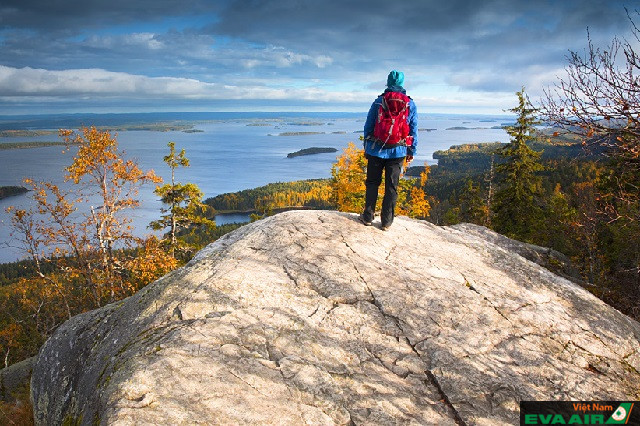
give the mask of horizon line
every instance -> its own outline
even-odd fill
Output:
[[[299,111],[290,111],[286,110],[278,111],[242,110],[232,111],[228,110],[222,111],[210,110],[212,111],[144,111],[134,112],[130,111],[124,112],[59,112],[37,113],[16,113],[14,114],[0,113],[0,118],[5,117],[22,117],[26,116],[33,117],[77,115],[124,115],[147,114],[240,114],[350,114],[359,115],[368,111],[364,110],[362,112],[354,111],[342,111],[338,110],[332,111],[315,111],[311,110]],[[472,115],[495,116],[509,116],[513,115],[506,112],[500,114],[496,113],[476,112],[443,112],[436,111],[432,112],[419,112],[418,115]]]

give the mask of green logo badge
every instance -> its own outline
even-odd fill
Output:
[[[632,409],[634,404],[632,403],[621,403],[611,416],[606,422],[606,424],[626,424],[629,418]]]

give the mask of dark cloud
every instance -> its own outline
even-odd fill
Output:
[[[205,0],[68,0],[57,1],[41,0],[4,0],[0,6],[0,29],[13,28],[34,30],[40,32],[62,31],[74,33],[83,29],[103,27],[109,25],[118,25],[133,22],[158,20],[173,16],[194,15],[205,13],[214,13],[221,2],[212,2]]]
[[[468,0],[409,0],[405,2],[336,0],[153,0],[71,0],[61,1],[5,0],[0,7],[0,66],[21,70],[26,67],[48,71],[97,69],[140,76],[191,79],[206,84],[300,89],[354,91],[369,96],[382,88],[388,71],[395,68],[405,70],[407,86],[427,94],[441,86],[463,92],[511,93],[524,85],[538,91],[565,66],[567,51],[585,48],[587,27],[596,44],[606,45],[615,35],[626,36],[630,29],[623,2],[616,0],[515,1],[511,0],[472,1]]]
[[[535,31],[552,30],[560,36],[584,30],[587,26],[594,28],[616,26],[620,29],[626,22],[623,4],[617,1],[585,0],[543,1],[530,2],[506,0],[475,1],[469,0],[388,2],[384,0],[354,1],[330,0],[318,1],[276,0],[234,0],[219,12],[219,21],[210,28],[214,32],[231,35],[256,42],[285,45],[302,49],[315,49],[324,51],[328,48],[349,53],[389,55],[393,51],[406,52],[406,47],[417,47],[431,51],[440,51],[443,47],[455,50],[455,46],[481,40],[488,34],[500,33],[504,41],[517,36],[520,30]],[[362,50],[353,51],[354,46]],[[537,40],[529,40],[529,45]]]
[[[334,60],[332,68],[337,71],[352,69],[364,69],[382,74],[392,68],[401,67],[421,74],[428,73],[431,65],[447,70],[450,75],[459,75],[469,71],[493,77],[466,84],[464,79],[456,79],[458,87],[482,91],[513,90],[538,80],[536,76],[530,76],[528,71],[544,65],[555,70],[564,63],[568,50],[576,50],[586,45],[587,26],[597,42],[607,43],[613,34],[628,33],[629,25],[622,2],[593,0],[541,1],[532,2],[500,0],[478,2],[469,0],[388,2],[381,0],[371,0],[365,3],[330,0],[315,2],[289,0],[231,1],[219,13],[219,21],[206,29],[214,34],[226,34],[253,42],[280,45],[309,54],[326,51]],[[499,84],[501,76],[516,74],[523,80],[515,86],[509,83],[513,78],[504,79],[504,85]]]

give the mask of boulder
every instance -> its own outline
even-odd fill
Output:
[[[20,392],[22,388],[26,389],[30,381],[32,370],[36,360],[36,357],[31,357],[0,370],[0,401],[9,402],[15,402],[15,393]]]
[[[128,299],[72,318],[60,327],[41,349],[31,381],[36,424],[243,424],[452,424],[497,425],[518,424],[520,400],[640,400],[640,324],[615,310],[573,282],[555,274],[522,256],[530,247],[476,226],[441,227],[399,216],[388,231],[362,226],[353,214],[324,211],[290,211],[244,226],[203,249],[190,263],[156,281]]]

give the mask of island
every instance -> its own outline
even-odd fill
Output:
[[[286,158],[292,158],[300,156],[317,154],[324,153],[334,153],[338,151],[336,148],[310,147],[312,148],[307,148],[288,154]]]
[[[448,128],[444,129],[446,130],[474,130],[483,129],[485,128],[479,127],[473,127],[473,128],[462,126],[456,126]]]
[[[23,194],[29,191],[25,188],[21,186],[0,186],[0,199],[3,199],[12,196]]]
[[[45,142],[33,141],[31,142],[18,142],[0,143],[0,150],[17,149],[23,149],[36,148],[56,146],[68,146],[67,142]]]
[[[283,132],[278,134],[278,136],[300,136],[315,135],[324,134],[324,132],[315,132],[311,131],[307,132],[300,131],[298,132]]]
[[[302,121],[298,122],[292,122],[286,123],[286,124],[294,126],[321,126],[325,124],[324,122],[303,121]]]
[[[203,130],[194,129],[194,124],[188,122],[176,121],[168,122],[142,122],[124,123],[109,125],[105,124],[95,126],[98,130],[114,132],[121,131],[146,131],[173,132],[181,131],[190,133],[193,132],[200,132]],[[36,137],[54,135],[58,135],[61,130],[45,129],[36,130],[22,129],[4,129],[0,131],[0,138],[31,137]],[[65,125],[65,128],[71,129],[76,127],[81,128],[84,124],[71,121]],[[54,126],[61,123],[52,122],[47,124]]]
[[[58,134],[58,130],[37,130],[15,129],[8,129],[4,130],[0,130],[0,137],[4,138],[19,137],[33,137],[46,136],[56,134]]]

